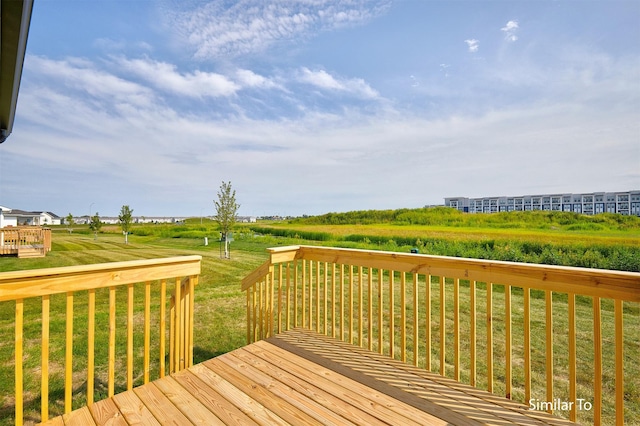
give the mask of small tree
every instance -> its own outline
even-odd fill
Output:
[[[214,200],[214,204],[216,209],[216,213],[215,220],[218,222],[220,231],[222,234],[222,240],[224,243],[224,255],[226,259],[230,257],[228,246],[229,238],[229,234],[236,221],[237,211],[240,206],[236,201],[236,191],[232,189],[231,183],[230,181],[226,183],[223,180],[218,193],[218,201]]]
[[[65,221],[68,227],[67,228],[68,232],[71,234],[73,230],[74,221],[73,217],[74,216],[70,213],[66,216]]]
[[[96,213],[90,220],[89,227],[94,233],[94,239],[97,239],[97,235],[100,230],[102,226],[102,224],[99,217],[99,213],[97,211]]]
[[[128,235],[129,231],[132,221],[132,216],[133,210],[127,205],[123,205],[118,218],[125,238],[125,244],[128,244]]]

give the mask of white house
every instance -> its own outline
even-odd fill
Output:
[[[11,212],[11,209],[3,206],[0,206],[0,228],[3,228],[7,226],[11,226],[12,224],[8,222],[8,218],[5,218],[5,213],[7,213],[7,214]]]
[[[32,212],[9,208],[0,206],[1,213],[0,218],[0,227],[19,226],[23,225],[32,226],[60,225],[61,221],[61,218],[52,212],[40,211]]]

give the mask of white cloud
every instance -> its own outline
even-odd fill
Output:
[[[236,76],[239,83],[244,87],[270,88],[274,88],[280,86],[272,80],[256,73],[250,70],[242,69],[238,69],[236,72]]]
[[[518,40],[518,38],[515,33],[519,28],[519,26],[518,21],[514,20],[509,20],[505,26],[501,28],[501,31],[505,32],[505,38],[507,41],[514,42]]]
[[[299,79],[302,82],[310,84],[322,89],[346,92],[362,98],[371,99],[378,98],[379,94],[362,79],[358,78],[348,79],[337,79],[327,72],[323,70],[313,71],[305,67],[302,67]]]
[[[201,71],[197,70],[193,72],[183,74],[178,72],[175,65],[164,62],[156,61],[148,59],[128,59],[122,58],[117,61],[122,67],[128,71],[132,72],[159,88],[166,91],[185,96],[198,98],[201,97],[220,97],[229,96],[234,94],[241,88],[237,84],[225,76],[220,74]]]
[[[478,51],[479,49],[479,41],[475,39],[468,39],[464,41],[468,46],[468,51],[472,53],[474,53]]]
[[[58,84],[63,84],[67,86],[68,90],[85,92],[93,97],[110,101],[124,102],[136,105],[147,105],[153,102],[154,98],[153,92],[146,87],[118,77],[103,70],[96,68],[92,62],[77,58],[69,58],[62,60],[54,60],[39,56],[27,55],[25,69],[27,73],[34,73],[42,77],[50,77]]]
[[[130,204],[138,211],[150,214],[195,214],[204,202],[209,203],[218,181],[231,180],[238,191],[245,214],[281,213],[285,214],[322,213],[338,208],[342,210],[415,206],[441,201],[439,197],[480,191],[474,181],[481,174],[481,184],[498,193],[518,193],[522,182],[536,182],[537,186],[548,185],[561,192],[576,185],[601,187],[622,181],[621,175],[636,175],[629,159],[634,153],[638,127],[629,125],[629,112],[603,112],[599,108],[572,104],[530,105],[493,111],[475,116],[458,115],[436,120],[409,114],[382,113],[375,115],[348,113],[343,115],[309,114],[295,120],[253,120],[242,118],[218,120],[165,109],[131,110],[127,119],[95,109],[90,105],[54,92],[42,93],[27,85],[21,105],[26,120],[38,116],[37,111],[50,110],[38,127],[25,126],[6,147],[10,155],[18,155],[57,170],[74,170],[74,176],[68,184],[77,189],[79,176],[94,173],[103,179],[84,192],[69,195],[58,179],[57,198],[95,199],[95,191],[101,191],[99,211],[104,215],[130,201],[124,197],[132,191],[141,194]],[[617,164],[607,176],[586,173],[583,164],[599,164],[604,168]],[[425,186],[418,195],[396,190],[407,186],[407,182],[423,182]],[[76,134],[63,133],[60,129],[72,129],[82,126]],[[336,205],[329,201],[342,195],[345,199]],[[425,193],[434,194],[435,200],[425,200]],[[538,170],[541,163],[546,165],[544,176]],[[170,207],[165,202],[169,198],[175,201]],[[272,188],[288,188],[283,193]],[[502,167],[494,166],[497,157]]]
[[[142,41],[138,42],[129,42],[122,39],[118,40],[111,39],[111,38],[106,37],[96,39],[93,43],[94,47],[100,50],[113,52],[116,51],[122,51],[126,49],[136,49],[134,50],[149,52],[154,50],[152,46],[147,42]]]
[[[218,0],[198,7],[170,13],[171,17],[167,24],[173,31],[177,31],[189,45],[195,49],[194,56],[200,59],[209,59],[225,56],[234,56],[261,51],[281,41],[295,41],[318,32],[346,26],[357,25],[367,21],[384,12],[389,6],[388,0],[353,0],[349,1],[329,0],[321,0],[289,2],[265,2],[261,0],[240,0],[231,4]]]

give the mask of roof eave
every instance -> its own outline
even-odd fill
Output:
[[[1,18],[0,29],[0,143],[4,142],[12,131],[26,49],[28,35],[33,6],[33,0],[0,0],[0,14]]]

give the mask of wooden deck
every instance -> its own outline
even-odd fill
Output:
[[[317,424],[358,425],[392,424],[397,425],[478,425],[485,424],[570,425],[574,423],[540,412],[531,410],[526,406],[456,382],[438,375],[387,358],[375,353],[305,330],[295,329],[236,350],[148,384],[49,421],[46,425],[137,424],[213,424],[313,425]]]

